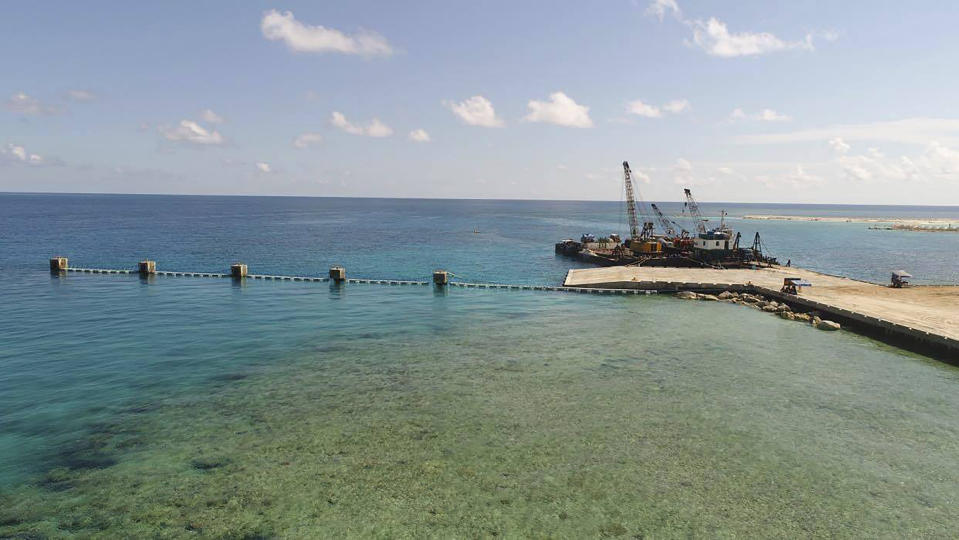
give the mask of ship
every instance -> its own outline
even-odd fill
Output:
[[[742,236],[726,224],[726,211],[722,211],[719,227],[710,228],[689,188],[684,189],[684,213],[694,220],[693,233],[662,212],[656,204],[647,205],[632,182],[632,173],[628,163],[624,160],[623,165],[627,215],[630,231],[629,237],[622,240],[617,232],[598,237],[590,233],[583,233],[578,241],[568,238],[556,243],[555,253],[600,266],[621,266],[626,265],[688,267],[735,268],[777,265],[776,259],[765,254],[759,232],[755,233],[752,246],[740,247]]]

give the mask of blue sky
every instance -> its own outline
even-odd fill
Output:
[[[580,199],[619,200],[621,188],[620,162],[629,159],[649,200],[679,200],[684,186],[692,186],[701,199],[723,201],[918,204],[959,204],[959,113],[957,64],[959,7],[953,2],[697,2],[678,0],[627,0],[589,3],[533,2],[93,2],[8,3],[0,20],[0,43],[6,51],[0,92],[0,191],[23,191]]]

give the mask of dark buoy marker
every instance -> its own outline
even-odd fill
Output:
[[[248,276],[248,268],[246,264],[242,263],[236,263],[231,265],[230,270],[230,274],[233,279],[242,279]]]
[[[433,275],[433,282],[435,286],[439,287],[443,287],[449,284],[449,272],[444,270],[434,270]]]
[[[58,256],[50,259],[50,269],[51,273],[58,274],[62,272],[66,272],[68,269],[68,257],[62,257]]]
[[[147,276],[156,274],[156,262],[151,260],[143,260],[138,263],[138,271],[141,276]]]
[[[344,267],[337,265],[331,267],[329,271],[329,276],[331,281],[338,283],[344,282],[346,279],[346,271]]]

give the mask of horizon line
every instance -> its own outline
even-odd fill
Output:
[[[62,192],[0,191],[0,195],[41,195],[60,196],[64,195],[85,196],[137,196],[160,197],[211,197],[284,198],[348,199],[393,200],[473,201],[536,202],[576,202],[625,203],[622,199],[618,200],[590,199],[553,199],[519,198],[463,197],[434,197],[394,196],[390,197],[353,195],[299,195],[277,194],[215,194],[157,193],[86,192]],[[959,208],[959,204],[900,204],[878,203],[829,203],[807,202],[777,202],[773,201],[755,202],[729,201],[696,201],[701,204],[760,205],[766,204],[779,205],[854,206],[922,207],[945,208]],[[683,200],[658,200],[653,202],[683,203]]]

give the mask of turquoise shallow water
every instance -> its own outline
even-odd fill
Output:
[[[166,268],[220,271],[237,258],[264,272],[321,274],[333,261],[345,264],[353,276],[424,279],[438,265],[474,280],[555,284],[571,264],[551,253],[553,238],[616,226],[616,204],[129,197],[3,196],[0,295],[0,534],[169,536],[450,535],[856,535],[860,536],[947,535],[958,526],[951,510],[957,495],[957,369],[847,333],[825,333],[733,305],[685,303],[666,297],[604,297],[526,292],[363,286],[296,283],[81,275],[53,278],[44,269],[54,251],[84,266],[124,266],[150,255]],[[886,233],[840,224],[762,223],[770,245],[800,244],[792,261],[823,271],[841,271],[810,245]],[[868,248],[871,258],[886,264],[919,242],[935,246],[927,277],[947,283],[956,269],[949,237],[913,234],[887,250]],[[857,277],[879,272],[862,266]]]

